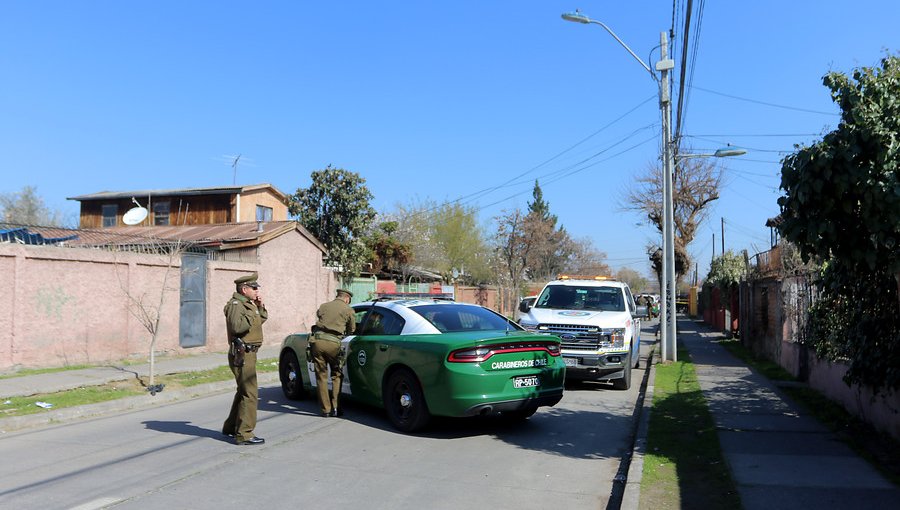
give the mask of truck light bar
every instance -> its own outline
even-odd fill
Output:
[[[575,275],[559,274],[557,280],[589,280],[608,281],[612,281],[615,279],[611,276],[599,275]]]

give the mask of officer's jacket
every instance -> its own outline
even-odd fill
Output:
[[[316,327],[321,330],[337,335],[348,335],[353,333],[355,329],[355,314],[352,308],[347,305],[342,299],[337,298],[329,302],[322,304],[317,311],[317,319]]]
[[[235,292],[224,308],[229,343],[238,338],[247,344],[260,345],[263,340],[262,325],[267,319],[267,311],[264,305],[259,307],[241,293]]]

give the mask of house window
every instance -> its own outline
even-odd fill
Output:
[[[162,202],[157,202],[153,204],[154,218],[154,225],[161,226],[165,226],[170,224],[170,201],[164,201]]]
[[[258,205],[256,207],[256,221],[268,221],[266,222],[272,221],[273,215],[273,210],[271,207],[267,207]]]
[[[115,227],[117,224],[117,214],[118,206],[115,204],[103,204],[102,207],[102,227]]]

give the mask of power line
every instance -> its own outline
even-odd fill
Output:
[[[827,112],[809,109],[800,108],[761,101],[723,93],[707,89],[697,86],[693,86],[691,87],[705,92],[737,100],[759,104],[772,107],[809,113],[819,114],[839,117],[840,114],[832,112]]]
[[[822,133],[800,133],[798,134],[710,134],[688,135],[683,135],[687,138],[698,137],[715,137],[726,138],[749,137],[790,137],[813,136],[818,136]]]
[[[780,180],[780,175],[767,174],[752,172],[732,168],[728,168],[724,171],[729,172],[733,172],[746,175],[750,175],[760,177],[779,178]]]
[[[455,199],[446,201],[433,207],[421,211],[421,213],[431,212],[447,205],[458,203],[469,203],[506,187],[521,184],[518,180],[564,155],[605,130],[612,126],[657,97],[655,93],[639,103],[621,115],[587,136],[560,152],[541,163],[533,167],[498,185],[485,188],[475,192],[461,196]],[[584,160],[584,162],[603,153],[603,150]],[[518,193],[496,203],[496,204],[522,194]],[[554,173],[567,170],[575,165],[571,165]]]
[[[603,162],[609,161],[642,145],[657,138],[658,134],[644,140],[613,155],[609,157],[592,163],[584,167],[575,169],[570,172],[552,179],[545,181],[545,184],[549,184],[583,171],[593,167]],[[506,201],[528,192],[531,190],[525,190],[520,192],[510,195],[500,200],[481,206],[475,209],[479,211]],[[617,146],[621,141],[616,144]],[[583,161],[591,159],[589,158]]]
[[[749,151],[757,152],[774,153],[782,153],[786,154],[795,152],[793,149],[787,150],[782,150],[764,149],[745,146],[740,146]],[[718,141],[702,137],[702,136],[693,135],[692,138],[705,141],[718,143]]]

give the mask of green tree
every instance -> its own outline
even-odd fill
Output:
[[[533,245],[530,250],[526,263],[527,274],[532,281],[541,281],[550,279],[563,270],[567,261],[572,256],[574,248],[572,239],[562,225],[557,228],[558,217],[550,213],[549,203],[544,200],[542,191],[536,179],[533,191],[533,201],[528,203],[527,220],[524,225],[529,231],[528,237]]]
[[[298,188],[296,193],[290,199],[289,212],[298,218],[299,222],[322,242],[328,249],[326,262],[336,267],[340,275],[345,278],[359,275],[370,254],[365,242],[365,235],[376,215],[375,210],[369,205],[373,196],[365,184],[365,180],[359,174],[328,165],[327,169],[311,172],[312,183],[309,188]]]
[[[20,192],[0,194],[0,222],[24,225],[69,227],[71,222],[65,221],[63,213],[47,206],[44,201],[37,193],[37,188],[32,186],[24,186]]]
[[[393,235],[399,226],[397,221],[386,221],[379,224],[375,231],[366,239],[367,246],[370,251],[369,259],[374,271],[392,271],[399,270],[409,262],[412,252],[411,245],[402,242]]]
[[[477,209],[463,206],[457,203],[443,205],[433,212],[430,219],[431,240],[439,250],[441,255],[436,269],[449,281],[456,279],[468,284],[481,283],[490,278],[488,252],[486,240],[477,218]]]
[[[410,245],[411,253],[409,263],[440,273],[447,282],[455,280],[462,283],[473,284],[490,282],[493,278],[490,266],[490,252],[483,229],[479,224],[476,209],[453,203],[439,204],[427,202],[399,205],[394,213],[386,216],[397,223],[395,235],[400,242]]]
[[[717,287],[724,291],[731,289],[739,284],[747,272],[746,264],[742,255],[736,254],[731,250],[727,250],[724,254],[714,258],[711,263],[705,282],[709,284]]]
[[[821,281],[822,293],[811,314],[811,341],[819,354],[830,358],[847,357],[851,364],[844,381],[864,383],[877,390],[884,386],[894,389],[900,388],[900,315],[898,311],[900,272],[900,100],[900,57],[886,56],[879,67],[862,67],[854,70],[851,76],[836,72],[827,73],[822,80],[841,110],[840,124],[820,141],[807,147],[797,147],[797,151],[783,160],[781,187],[785,194],[778,200],[783,220],[779,228],[784,238],[799,246],[804,262],[816,258],[827,262]]]
[[[538,216],[541,220],[550,221],[553,227],[555,227],[558,217],[550,213],[549,203],[545,201],[544,202],[542,189],[540,188],[538,180],[535,180],[533,191],[533,200],[527,204],[528,214],[533,214]]]

